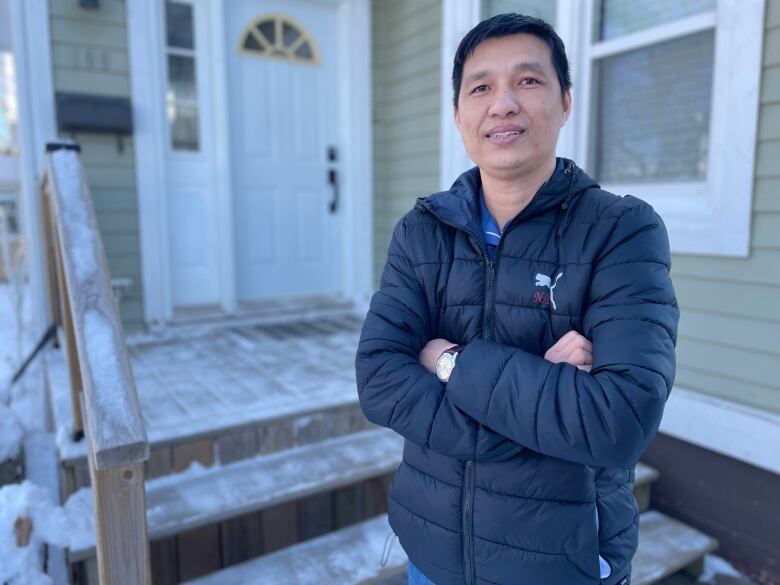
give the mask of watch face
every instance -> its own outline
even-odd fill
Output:
[[[444,353],[439,359],[437,363],[437,374],[440,380],[444,381],[448,380],[452,371],[454,367],[455,362],[455,358],[452,354]]]

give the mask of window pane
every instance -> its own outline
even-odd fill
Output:
[[[18,227],[16,213],[16,203],[6,197],[0,197],[0,215],[4,214],[7,224],[6,224],[10,234],[18,234]]]
[[[276,44],[276,34],[275,36],[276,26],[275,21],[266,20],[258,25],[257,28],[271,45]]]
[[[179,100],[183,99],[190,100],[196,99],[197,95],[195,79],[195,58],[169,55],[168,60],[169,92],[169,99]]]
[[[495,15],[505,13],[518,13],[543,19],[554,26],[555,22],[555,2],[551,0],[483,0],[482,7],[483,18],[488,18]]]
[[[648,28],[670,22],[715,9],[716,0],[658,0],[639,2],[635,0],[602,0],[596,4],[595,31],[597,40],[607,40]]]
[[[284,46],[289,47],[301,36],[299,31],[295,28],[289,24],[285,22],[283,25],[283,42]]]
[[[598,110],[596,155],[598,180],[606,183],[621,182],[700,180],[706,177],[713,75],[714,31],[707,31],[604,59],[598,67]]]
[[[169,104],[168,113],[170,126],[172,149],[179,150],[195,151],[199,149],[199,134],[198,113],[196,108],[189,107],[176,104]]]
[[[194,49],[193,14],[192,6],[188,4],[177,3],[168,1],[166,5],[167,41],[168,46],[173,47],[189,49]]]
[[[0,51],[6,51],[10,52],[12,48],[11,40],[10,15],[10,4],[8,0],[0,0]]]
[[[17,155],[17,132],[18,116],[13,55],[8,51],[0,51],[0,155]]]
[[[312,50],[308,41],[300,46],[295,52],[295,56],[304,59],[309,60],[313,59],[313,54]]]

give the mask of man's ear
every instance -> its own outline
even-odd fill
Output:
[[[563,95],[563,121],[560,127],[563,127],[571,114],[572,108],[572,97],[571,90],[567,89]]]
[[[461,123],[459,110],[456,104],[453,108],[454,118],[456,126],[457,127],[459,132],[461,132]]]

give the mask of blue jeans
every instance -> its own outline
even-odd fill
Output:
[[[410,560],[408,563],[408,585],[435,585],[413,565]],[[630,585],[631,572],[629,571],[622,579],[618,581],[617,585]]]
[[[408,564],[408,585],[434,585],[432,581],[431,581],[424,575],[409,561]]]

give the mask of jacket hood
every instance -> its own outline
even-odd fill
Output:
[[[481,177],[479,168],[475,166],[460,175],[447,192],[443,191],[417,200],[417,206],[426,209],[446,223],[466,229],[481,236],[480,209]],[[565,230],[572,201],[588,188],[600,186],[570,159],[557,157],[555,170],[551,176],[540,188],[520,215],[524,218],[528,218],[558,206],[563,213],[558,215],[558,230]]]

